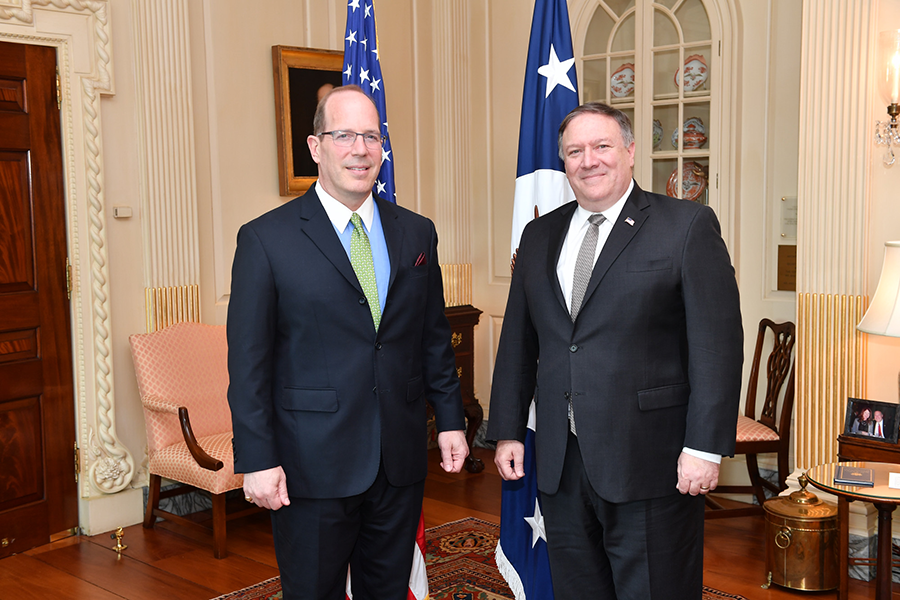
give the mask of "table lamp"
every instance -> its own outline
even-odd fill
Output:
[[[862,320],[856,328],[862,332],[893,337],[900,337],[900,241],[886,241],[882,272],[873,298]]]
[[[900,337],[900,241],[886,241],[882,272],[873,298],[862,320],[857,326],[858,330],[866,333],[894,337]]]

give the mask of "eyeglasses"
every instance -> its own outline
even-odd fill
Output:
[[[333,131],[323,132],[317,136],[331,135],[333,141],[336,146],[345,147],[350,147],[356,142],[357,136],[362,136],[365,145],[370,148],[378,148],[383,146],[386,137],[379,134],[370,132],[362,133],[350,131],[337,130]]]

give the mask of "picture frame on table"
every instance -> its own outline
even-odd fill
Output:
[[[318,101],[323,94],[333,87],[342,85],[343,52],[339,51],[276,45],[272,49],[279,184],[280,196],[295,196],[306,192],[317,179],[317,164],[312,160],[306,139],[313,133],[313,120]]]
[[[867,439],[873,441],[896,444],[900,435],[900,404],[853,398],[848,398],[843,435]]]

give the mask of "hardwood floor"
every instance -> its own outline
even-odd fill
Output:
[[[153,530],[144,530],[140,524],[126,528],[123,541],[128,547],[119,559],[112,548],[115,544],[108,534],[72,537],[0,560],[0,600],[17,600],[38,598],[102,600],[113,599],[144,600],[206,600],[278,575],[267,514],[261,513],[228,523],[228,558],[217,560],[212,557],[211,536],[160,521]],[[767,591],[760,588],[765,579],[764,517],[743,517],[710,521],[706,525],[704,584],[728,593],[743,595],[749,600],[774,600],[834,598],[835,592],[801,593],[774,586]],[[500,503],[500,480],[493,467],[491,451],[476,448],[475,453],[484,460],[487,469],[481,474],[447,475],[439,468],[437,451],[430,451],[430,473],[425,490],[426,528],[470,516],[499,523]],[[874,583],[851,580],[850,600],[874,598]],[[900,585],[892,596],[900,599]]]

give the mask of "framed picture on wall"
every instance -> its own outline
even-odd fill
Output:
[[[342,84],[343,53],[339,51],[283,46],[272,46],[272,52],[275,94],[275,110],[278,153],[279,193],[283,196],[299,195],[305,192],[317,178],[317,164],[312,160],[307,143],[307,137],[313,133],[313,119],[319,98],[329,90]]]
[[[862,399],[848,398],[844,431],[844,435],[865,438],[875,441],[882,441],[896,444],[900,435],[900,423],[897,418],[900,414],[900,405],[896,404]]]

